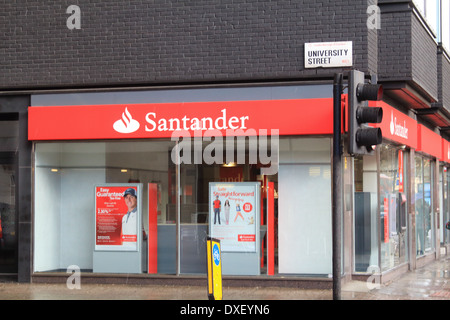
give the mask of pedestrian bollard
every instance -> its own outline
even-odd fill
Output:
[[[221,259],[220,240],[208,237],[207,238],[207,256],[208,290],[208,296],[209,300],[222,300],[222,264]]]

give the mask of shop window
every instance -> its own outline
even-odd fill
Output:
[[[409,176],[405,173],[406,168],[404,165],[407,154],[403,149],[389,145],[383,145],[380,150],[380,173],[379,177],[380,183],[380,213],[381,265],[382,271],[390,269],[402,263],[406,262],[407,258],[407,212],[406,189],[407,185],[406,178]]]
[[[280,140],[280,165],[278,177],[279,193],[278,231],[279,239],[278,257],[279,261],[279,274],[311,274],[317,276],[327,276],[332,273],[331,183],[331,142],[329,138],[293,138]]]
[[[142,256],[141,272],[146,272],[148,268],[147,251],[149,243],[148,203],[146,195],[150,184],[155,187],[157,203],[155,209],[157,218],[157,245],[157,273],[174,273],[176,260],[175,221],[171,208],[175,202],[175,181],[170,164],[170,152],[173,147],[173,142],[156,140],[151,142],[139,141],[35,143],[35,176],[34,195],[35,199],[34,216],[34,272],[57,271],[65,272],[68,266],[77,265],[81,270],[89,272],[94,271],[93,252],[95,241],[95,206],[96,202],[95,185],[119,184],[121,185],[142,184],[141,198],[142,229],[138,233]]]
[[[378,201],[377,182],[378,178],[377,165],[377,156],[358,156],[354,158],[354,184],[355,188],[354,201],[354,257],[354,267],[356,272],[367,272],[371,270],[379,270],[378,249]]]
[[[185,160],[179,164],[180,196],[180,235],[179,239],[180,257],[180,274],[206,274],[206,237],[210,235],[222,241],[223,259],[222,271],[224,275],[258,275],[267,273],[266,218],[266,211],[265,204],[267,199],[264,191],[269,181],[274,182],[276,190],[278,174],[264,175],[262,170],[265,166],[260,160],[262,143],[266,145],[268,154],[273,155],[276,150],[271,147],[279,148],[269,137],[267,141],[262,142],[259,137],[235,138],[234,144],[228,144],[232,139],[223,142],[214,141],[216,147],[211,155],[214,159],[213,163],[204,155],[213,149],[208,141],[193,140],[190,148],[184,148],[192,153],[190,157],[184,154],[179,158],[190,159],[197,159],[196,164]],[[241,191],[243,187],[253,183],[260,186],[253,196],[242,196],[232,193]],[[216,199],[213,195],[212,191],[219,191],[222,187],[225,191]],[[197,152],[202,144],[203,157]],[[217,211],[211,207],[217,199]],[[273,218],[272,223],[277,223]],[[230,161],[230,155],[234,161]],[[257,143],[258,147],[254,148]]]
[[[432,226],[434,222],[433,215],[433,182],[432,178],[433,170],[432,161],[419,155],[415,159],[415,168],[416,172],[415,181],[415,220],[416,230],[415,234],[416,238],[416,254],[419,256],[423,255],[427,252],[429,252],[433,249],[434,237]]]
[[[445,227],[446,223],[448,220],[448,210],[449,206],[448,201],[448,167],[444,166],[440,166],[439,171],[440,169],[439,176],[439,204],[440,210],[438,215],[439,219],[439,238],[441,246],[445,246],[448,242],[448,235],[449,233]]]
[[[250,160],[251,143],[245,144],[243,162],[230,163],[175,163],[172,157],[177,142],[160,139],[131,141],[42,142],[35,143],[34,197],[34,272],[66,271],[69,266],[77,265],[84,272],[96,272],[96,259],[93,253],[96,243],[96,203],[95,185],[139,185],[142,233],[138,232],[142,266],[138,269],[143,273],[172,274],[206,274],[206,236],[211,232],[210,183],[259,183],[257,211],[250,215],[251,206],[243,209],[239,217],[237,206],[228,211],[224,209],[219,216],[223,224],[236,222],[255,225],[253,233],[243,235],[242,241],[254,241],[253,253],[243,254],[233,261],[231,274],[250,275],[267,273],[268,254],[267,231],[267,187],[269,182],[274,183],[274,216],[270,222],[275,234],[273,242],[274,274],[285,274],[327,276],[332,273],[331,198],[331,138],[318,138],[284,137],[279,139],[279,150],[273,150],[271,141],[267,141],[268,153],[279,151],[280,164],[277,173],[265,176],[262,169],[267,165],[258,161]],[[250,257],[259,265],[249,273],[246,268]],[[157,230],[149,221],[152,209],[156,212]],[[121,273],[120,266],[113,266],[110,272]],[[121,264],[131,263],[127,258],[123,258]],[[150,239],[156,232],[157,240]],[[155,244],[156,251],[149,252]],[[154,197],[149,201],[152,191]]]
[[[237,257],[230,257],[228,238],[233,235],[235,230],[245,230],[248,225],[252,226],[252,242],[255,231],[264,230],[264,225],[255,226],[261,215],[261,210],[248,212],[238,212],[235,206],[240,203],[241,198],[237,196],[220,195],[219,212],[210,215],[209,205],[213,203],[213,196],[210,192],[209,183],[226,183],[238,186],[247,182],[263,182],[258,164],[237,164],[229,165],[220,163],[211,165],[195,164],[180,164],[180,171],[180,215],[181,219],[180,228],[180,274],[206,273],[206,245],[206,238],[210,233],[210,224],[214,224],[217,231],[214,235],[224,237],[222,245],[224,262],[223,273],[230,275],[263,274],[266,268],[261,269],[258,256],[254,259],[252,265],[257,267],[245,267],[239,264],[248,259],[251,253],[240,252]],[[264,242],[263,236],[255,251],[264,256],[262,246]],[[227,259],[233,259],[232,266],[228,263]],[[276,181],[276,175],[270,178]],[[237,190],[231,187],[227,190]]]

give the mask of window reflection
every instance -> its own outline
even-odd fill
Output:
[[[382,145],[380,153],[380,217],[381,261],[381,267],[383,271],[394,267],[406,261],[407,257],[407,219],[406,196],[406,188],[407,184],[405,180],[406,174],[404,165],[406,154],[403,149],[389,145]]]
[[[367,272],[369,268],[378,267],[378,239],[377,235],[378,225],[377,220],[378,216],[377,211],[377,162],[375,156],[358,156],[354,158],[355,176],[354,213],[355,235],[354,243],[355,245],[355,272]]]
[[[432,188],[432,161],[419,155],[415,159],[416,166],[415,187],[415,220],[416,230],[415,234],[416,238],[416,253],[418,256],[423,255],[427,252],[431,251],[433,247],[432,234],[432,229],[431,227],[433,222],[432,213],[432,205],[433,201],[432,196],[433,195]]]

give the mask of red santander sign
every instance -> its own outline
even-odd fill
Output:
[[[383,119],[381,123],[375,126],[382,129],[382,134],[384,138],[394,141],[398,143],[403,144],[415,149],[418,147],[418,131],[417,122],[413,119],[397,110],[384,102],[380,101],[381,102],[371,102],[371,104],[375,104],[377,107],[381,107],[383,110]]]
[[[245,101],[203,102],[175,103],[162,103],[105,105],[59,106],[41,106],[29,107],[29,140],[61,140],[106,139],[161,138],[170,138],[174,132],[185,130],[193,134],[210,130],[218,130],[224,134],[229,130],[267,130],[278,129],[280,135],[321,134],[332,134],[333,103],[331,98],[315,99],[277,100]]]

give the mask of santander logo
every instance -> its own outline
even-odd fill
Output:
[[[134,132],[138,130],[140,126],[139,122],[133,119],[126,107],[125,110],[122,114],[122,118],[116,121],[113,125],[114,130],[120,133],[130,133]]]
[[[394,117],[393,112],[391,112],[390,132],[392,136],[393,135],[398,136],[403,138],[408,139],[408,129],[406,126],[406,121],[403,121],[403,123],[399,122],[397,122],[397,117]]]
[[[159,132],[174,131],[179,131],[183,130],[188,131],[224,130],[247,129],[247,123],[249,120],[249,116],[240,116],[242,117],[233,116],[229,117],[227,114],[227,109],[223,108],[220,112],[221,116],[212,117],[206,116],[201,118],[193,117],[189,118],[186,114],[181,118],[174,117],[168,119],[163,117],[158,118],[156,112],[148,112],[145,116],[145,123],[144,128],[146,132],[151,132],[155,131]],[[122,114],[122,118],[114,122],[113,129],[117,132],[126,134],[136,132],[140,127],[140,123],[132,117],[132,116],[126,107],[125,110]]]

